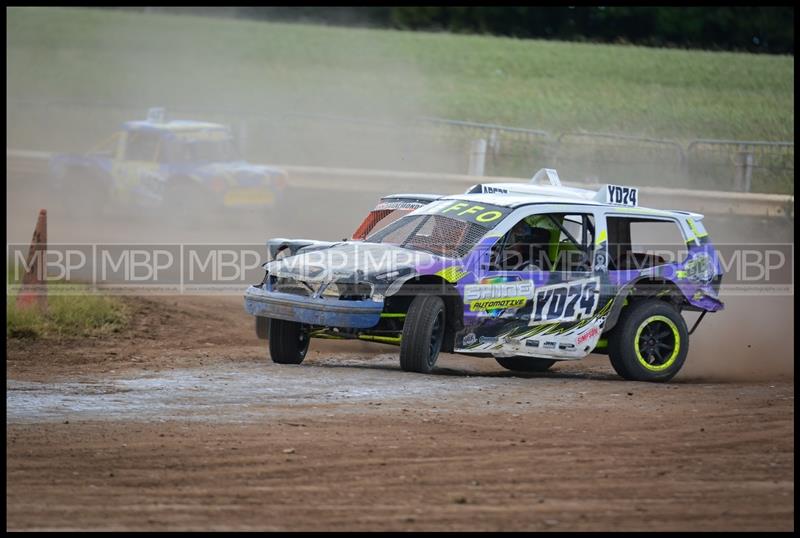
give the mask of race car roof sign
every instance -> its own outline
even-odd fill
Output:
[[[629,207],[638,207],[638,188],[625,186],[613,185],[606,185],[599,190],[595,198],[596,201],[612,205],[619,205]]]

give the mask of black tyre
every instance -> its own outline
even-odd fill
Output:
[[[270,318],[269,330],[270,334],[269,345],[270,356],[273,362],[281,364],[301,364],[306,354],[309,346],[310,338],[308,332],[301,323]]]
[[[424,373],[429,373],[433,369],[443,342],[445,326],[445,303],[439,296],[416,296],[409,307],[403,328],[400,353],[400,365],[404,371]]]
[[[685,321],[677,309],[664,301],[653,299],[645,299],[634,303],[624,309],[617,324],[608,337],[608,352],[611,363],[615,371],[622,377],[629,380],[663,382],[672,379],[682,367],[688,353],[689,337]]]
[[[270,328],[270,318],[259,316],[255,316],[255,322],[256,334],[259,339],[265,340],[269,340]]]
[[[544,372],[557,362],[556,360],[521,356],[517,356],[513,357],[495,357],[496,361],[503,367],[509,370],[523,372]]]

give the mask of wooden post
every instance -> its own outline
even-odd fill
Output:
[[[741,145],[735,159],[735,176],[734,180],[735,186],[735,190],[742,192],[750,192],[752,185],[752,172],[754,164],[754,156],[752,152],[747,151],[746,147]]]
[[[470,149],[470,154],[468,175],[477,176],[484,176],[485,160],[487,145],[486,139],[478,139],[472,141]]]

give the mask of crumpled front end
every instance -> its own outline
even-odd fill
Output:
[[[316,326],[366,329],[379,324],[384,305],[384,298],[397,292],[401,285],[416,274],[415,269],[420,262],[431,263],[430,255],[388,245],[348,242],[313,250],[265,263],[266,274],[263,283],[248,288],[245,294],[245,309],[253,315],[277,318]]]
[[[354,300],[343,300],[336,298],[276,291],[268,278],[266,282],[260,286],[250,286],[245,293],[245,310],[253,315],[280,319],[318,326],[346,328],[369,328],[378,324],[384,303],[368,299]]]

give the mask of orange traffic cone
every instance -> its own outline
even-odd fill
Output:
[[[22,285],[16,301],[17,307],[28,307],[36,304],[43,312],[47,307],[47,293],[45,276],[45,258],[47,247],[47,214],[46,209],[40,210],[27,259],[27,271],[23,276]]]

